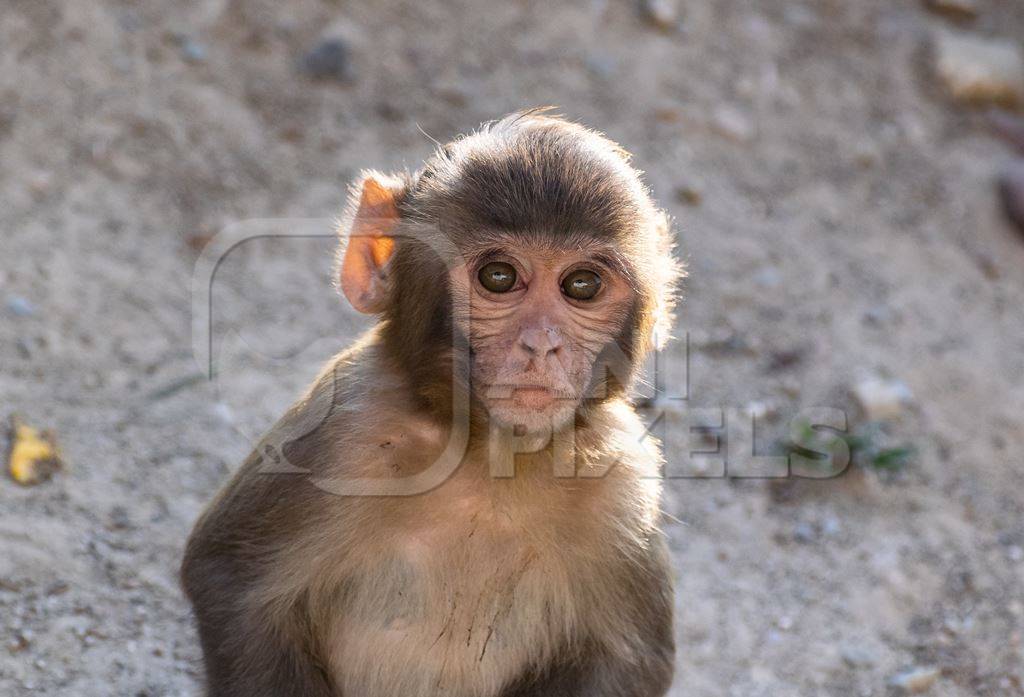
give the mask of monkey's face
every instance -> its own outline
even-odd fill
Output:
[[[441,147],[418,173],[389,176],[367,171],[351,198],[339,279],[342,290],[357,310],[382,316],[381,342],[392,364],[401,367],[420,402],[447,416],[453,374],[460,382],[465,376],[462,352],[454,350],[448,312],[470,348],[470,377],[475,407],[482,407],[495,425],[538,431],[567,426],[582,403],[622,395],[635,380],[635,364],[667,334],[679,270],[672,256],[672,236],[667,216],[656,207],[625,151],[599,134],[558,118],[535,113],[516,114]]]
[[[465,263],[451,272],[457,322],[470,343],[473,393],[497,425],[533,432],[560,428],[570,422],[583,399],[594,396],[596,383],[600,389],[598,357],[620,334],[628,321],[634,293],[617,265],[614,250],[601,245],[573,250],[511,242],[468,254]]]

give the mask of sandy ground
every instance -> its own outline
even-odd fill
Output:
[[[882,437],[914,446],[918,455],[895,475],[858,467],[837,479],[785,483],[719,478],[668,480],[665,507],[678,576],[678,676],[673,696],[886,695],[893,676],[910,667],[940,671],[928,695],[1024,695],[1024,490],[1018,485],[1024,436],[1024,241],[1000,216],[991,179],[1010,154],[986,133],[977,114],[949,103],[928,71],[928,36],[945,22],[912,3],[859,0],[682,3],[682,30],[664,33],[641,20],[631,2],[493,3],[383,0],[373,3],[210,0],[195,3],[10,0],[0,10],[0,416],[15,412],[58,433],[70,468],[50,482],[31,488],[0,480],[0,695],[192,695],[200,692],[197,644],[175,576],[184,538],[206,499],[324,360],[365,326],[331,290],[331,225],[347,183],[361,167],[415,167],[433,144],[522,106],[553,104],[627,145],[677,223],[680,247],[691,268],[677,333],[689,339],[689,392],[679,392],[685,342],[676,342],[665,359],[676,375],[668,390],[698,408],[773,411],[776,426],[802,406],[821,405],[852,411],[848,388],[871,376],[902,381],[914,397]],[[217,381],[199,380],[192,333],[194,263],[205,240],[230,222],[283,218],[260,229],[311,236],[252,240],[230,251],[214,278],[212,315]],[[296,67],[300,56],[324,36],[341,36],[352,51],[349,81],[312,81]],[[1024,15],[1017,0],[991,0],[967,31],[986,36],[1024,37]],[[765,436],[758,452],[779,452]]]

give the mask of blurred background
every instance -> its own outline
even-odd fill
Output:
[[[202,0],[198,2],[6,0],[0,17],[0,420],[16,415],[59,445],[63,467],[0,478],[0,694],[199,695],[199,647],[175,576],[185,536],[204,503],[322,362],[366,326],[331,289],[333,226],[349,183],[361,168],[415,168],[435,145],[518,108],[548,104],[623,143],[674,220],[689,275],[667,366],[684,367],[686,405],[758,417],[757,452],[777,455],[808,446],[790,416],[811,405],[847,412],[853,464],[836,478],[763,480],[706,476],[667,480],[664,508],[678,579],[678,675],[672,696],[1024,695],[1024,490],[1020,486],[1024,423],[1024,175],[1012,142],[1024,151],[1024,128],[1011,109],[1024,101],[1024,7],[1019,0],[626,1],[512,2]],[[208,380],[193,353],[193,274],[201,250],[226,224],[255,219],[281,232],[311,235],[250,240],[226,254],[210,286],[216,379]]]

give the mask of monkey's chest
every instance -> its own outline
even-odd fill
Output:
[[[491,694],[530,665],[538,663],[563,648],[567,638],[578,630],[579,607],[573,588],[582,563],[569,550],[557,554],[538,537],[525,536],[497,523],[450,527],[442,525],[380,550],[375,560],[354,570],[343,590],[343,613],[333,621],[331,667],[343,694],[370,697],[447,695],[470,696]]]

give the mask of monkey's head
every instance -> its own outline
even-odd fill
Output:
[[[416,174],[388,175],[367,171],[353,188],[340,267],[340,287],[357,310],[382,316],[381,341],[398,368],[406,373],[426,404],[448,405],[453,389],[469,389],[474,406],[501,424],[528,430],[558,428],[597,402],[621,396],[631,386],[644,353],[667,335],[680,268],[672,255],[672,240],[666,215],[656,207],[624,149],[594,131],[539,111],[512,115],[441,147]]]

